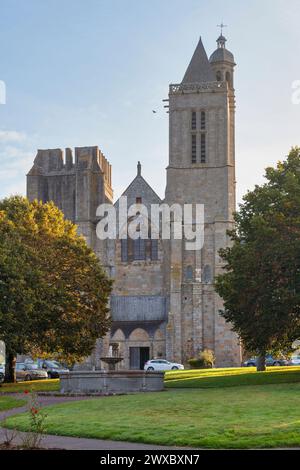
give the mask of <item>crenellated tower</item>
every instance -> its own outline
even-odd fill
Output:
[[[30,200],[53,201],[64,213],[66,218],[78,225],[78,232],[86,238],[88,244],[101,258],[105,266],[108,265],[106,247],[96,236],[96,226],[97,222],[96,213],[97,207],[104,202],[112,202],[113,196],[111,176],[112,172],[111,166],[98,147],[75,147],[75,160],[71,149],[67,148],[64,153],[61,149],[38,150],[33,166],[27,176],[27,195]]]

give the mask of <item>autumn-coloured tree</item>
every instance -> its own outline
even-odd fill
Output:
[[[30,202],[25,198],[16,196],[0,201],[0,338],[5,341],[7,360],[6,380],[14,381],[16,354],[23,353],[35,355],[56,353],[71,361],[79,360],[91,353],[94,347],[96,339],[102,337],[108,330],[110,325],[108,305],[108,301],[112,286],[111,282],[104,272],[95,254],[86,244],[85,239],[77,234],[76,226],[65,219],[63,213],[52,203]]]

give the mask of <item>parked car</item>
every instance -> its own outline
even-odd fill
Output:
[[[300,354],[295,354],[294,356],[293,354],[290,360],[289,363],[291,366],[300,366]]]
[[[170,362],[166,360],[162,359],[152,359],[154,360],[150,360],[145,363],[144,370],[149,371],[157,371],[180,370],[184,369],[184,366],[181,364]]]
[[[1,384],[4,380],[5,376],[5,364],[0,364],[0,382]]]
[[[48,375],[46,371],[38,367],[38,365],[33,363],[17,363],[16,366],[16,377],[17,381],[29,381],[34,380],[47,379]]]
[[[65,367],[58,362],[53,360],[54,361],[48,360],[39,360],[38,363],[40,368],[47,372],[47,376],[52,379],[55,378],[59,378],[59,374],[62,373],[69,372],[69,369]]]
[[[267,355],[269,356],[266,356],[266,366],[287,366],[289,365],[289,361],[283,358],[275,358],[271,355]],[[256,367],[257,361],[257,357],[253,357],[243,363],[243,366],[248,367]]]

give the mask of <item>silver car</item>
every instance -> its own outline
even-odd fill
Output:
[[[36,380],[47,379],[48,377],[47,371],[44,370],[39,368],[37,364],[31,363],[17,363],[16,366],[16,377],[17,381],[29,381]]]
[[[297,354],[293,354],[289,362],[289,365],[296,366],[300,366],[300,355],[298,352]]]
[[[5,364],[0,364],[0,382],[1,384],[4,380],[5,374]]]

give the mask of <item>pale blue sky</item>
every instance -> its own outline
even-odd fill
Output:
[[[37,148],[98,145],[113,165],[113,186],[118,197],[135,175],[137,159],[143,163],[143,175],[160,195],[164,195],[166,166],[168,161],[168,118],[161,100],[167,97],[169,83],[180,83],[201,34],[208,55],[214,51],[219,30],[215,27],[223,20],[229,26],[225,32],[228,48],[234,53],[236,60],[237,127],[236,131],[238,198],[256,183],[261,183],[264,167],[273,165],[287,153],[292,145],[300,145],[300,105],[292,104],[292,83],[300,78],[300,0],[169,0],[0,0],[0,79],[5,81],[7,88],[7,104],[0,106],[0,197],[14,193],[25,193],[25,174],[30,168]]]

